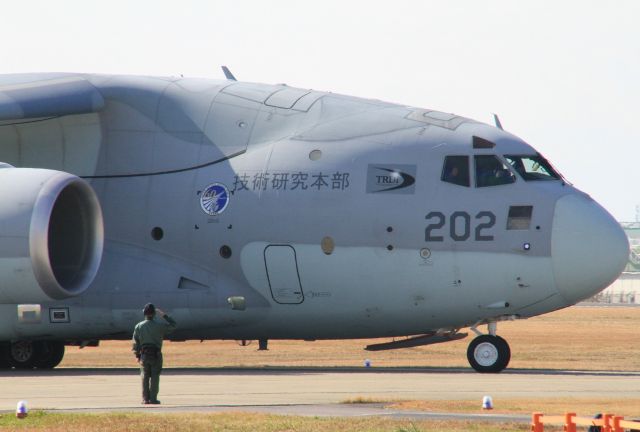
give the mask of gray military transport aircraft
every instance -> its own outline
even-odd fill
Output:
[[[171,311],[180,325],[171,340],[208,339],[259,340],[263,349],[269,339],[334,339],[400,337],[394,341],[367,346],[371,350],[400,348],[461,339],[467,326],[476,334],[466,353],[471,366],[479,372],[500,372],[510,362],[510,346],[496,334],[496,322],[535,316],[572,305],[601,291],[619,275],[628,259],[628,241],[621,227],[598,203],[568,183],[536,149],[501,129],[452,114],[377,101],[285,86],[239,82],[225,68],[226,80],[51,73],[0,75],[0,332],[2,368],[53,368],[63,359],[65,345],[94,345],[101,340],[129,339],[143,304],[151,301]]]

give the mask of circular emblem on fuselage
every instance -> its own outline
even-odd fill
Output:
[[[227,207],[229,203],[229,193],[228,189],[224,184],[218,183],[212,183],[205,188],[200,197],[200,204],[203,211],[210,216],[216,216],[222,213]]]

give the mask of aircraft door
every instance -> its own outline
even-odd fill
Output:
[[[301,304],[304,300],[304,295],[301,286],[295,250],[292,246],[286,245],[268,245],[264,251],[265,265],[270,288],[273,299],[278,303],[283,304]]]

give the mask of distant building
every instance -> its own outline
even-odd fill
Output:
[[[590,301],[607,303],[630,304],[640,304],[640,222],[620,222],[621,225],[625,231],[629,239],[630,245],[630,254],[628,263],[620,277],[604,290],[600,293],[593,297]]]

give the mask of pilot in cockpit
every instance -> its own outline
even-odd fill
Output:
[[[501,185],[511,183],[515,180],[513,174],[508,169],[500,160],[493,156],[478,156],[476,159],[476,172],[477,186],[480,187]]]
[[[459,182],[459,169],[457,166],[453,165],[445,174],[443,180],[450,183],[458,184]]]

